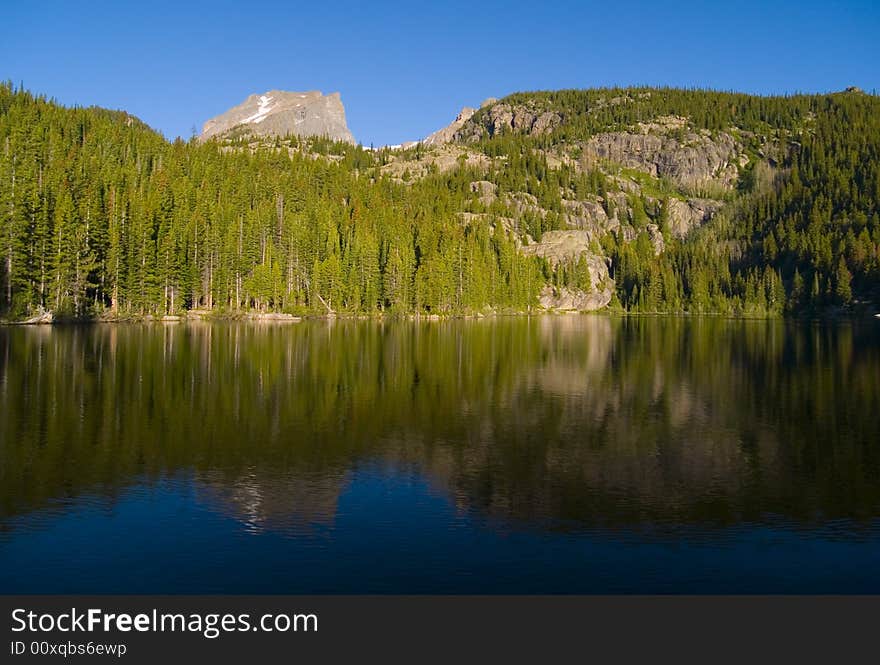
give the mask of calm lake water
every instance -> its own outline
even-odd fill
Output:
[[[440,322],[309,322],[287,325],[205,324],[0,328],[0,592],[459,593],[547,593],[880,592],[880,321],[820,325],[757,321],[644,319],[572,316]]]

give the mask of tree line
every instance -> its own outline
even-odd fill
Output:
[[[514,237],[495,231],[488,221],[463,225],[457,216],[467,186],[439,176],[409,188],[379,174],[379,158],[368,151],[318,138],[279,142],[249,151],[245,142],[170,142],[127,113],[91,108],[65,108],[7,84],[0,86],[0,195],[3,223],[0,310],[14,317],[42,309],[72,316],[171,314],[194,308],[275,310],[297,313],[447,312],[484,309],[521,309],[534,302],[540,283],[540,265],[517,252]]]
[[[629,233],[607,234],[594,249],[608,256],[616,288],[612,307],[630,311],[739,313],[763,316],[850,308],[866,301],[880,302],[880,104],[875,96],[858,93],[767,98],[697,90],[631,89],[518,94],[502,100],[556,111],[564,121],[546,135],[509,134],[488,137],[473,146],[493,159],[487,170],[463,165],[404,183],[384,174],[388,154],[317,138],[288,138],[254,144],[245,136],[207,142],[167,140],[127,113],[93,108],[67,108],[5,82],[0,89],[0,313],[10,319],[45,310],[72,317],[165,315],[197,308],[229,313],[246,309],[298,313],[453,313],[498,310],[522,311],[535,305],[544,284],[589,287],[589,276],[577,262],[555,268],[517,250],[526,233],[537,241],[545,231],[562,227],[563,198],[598,197],[613,215],[610,193],[620,188],[597,167],[586,172],[569,163],[549,167],[547,148],[584,141],[594,134],[666,114],[686,115],[695,129],[736,131],[752,157],[723,211],[684,239],[676,239],[665,226],[665,201],[680,194],[659,180],[628,197]],[[527,192],[546,213],[512,212],[504,201],[504,192]],[[495,183],[499,197],[487,206],[469,185],[481,178]],[[658,256],[645,224],[655,222],[663,233],[666,248]],[[516,230],[501,222],[515,216]]]
[[[691,129],[731,132],[741,141],[750,159],[725,207],[715,218],[680,241],[669,232],[664,212],[669,198],[688,196],[664,180],[641,177],[641,196],[630,197],[628,216],[636,239],[624,239],[623,234],[608,234],[601,240],[604,253],[611,259],[616,291],[612,307],[645,312],[707,312],[763,316],[839,311],[880,299],[880,99],[855,89],[827,95],[759,96],[710,91],[663,88],[609,88],[513,94],[503,101],[539,112],[551,110],[563,120],[549,133],[510,132],[483,138],[476,145],[488,155],[503,156],[505,164],[514,165],[528,154],[533,162],[546,150],[562,146],[577,147],[597,133],[625,130],[635,124],[670,115],[685,116]],[[599,170],[580,174],[563,164],[539,183],[533,175],[547,168],[545,162],[505,172],[505,178],[517,177],[519,188],[534,193],[547,209],[562,211],[552,194],[558,184],[580,196],[591,194],[601,197],[617,188]],[[644,223],[655,222],[663,232],[666,249],[657,257]],[[473,119],[479,124],[489,111],[483,108]],[[606,212],[613,213],[606,199]]]

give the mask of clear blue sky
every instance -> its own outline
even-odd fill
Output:
[[[857,85],[868,91],[880,89],[880,4],[876,0],[830,1],[652,2],[495,2],[491,0],[420,2],[275,1],[180,3],[161,0],[94,2],[5,0],[0,12],[4,26],[0,43],[0,76],[64,103],[126,109],[170,137],[190,135],[192,127],[240,102],[249,94],[270,89],[340,91],[350,127],[358,141],[377,145],[419,138],[450,122],[462,105],[477,105],[483,98],[527,90],[639,84],[709,87],[758,93],[821,92]]]

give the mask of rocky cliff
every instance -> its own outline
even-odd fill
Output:
[[[457,134],[467,122],[471,119],[478,109],[467,107],[463,107],[453,122],[449,125],[441,129],[436,131],[421,141],[422,144],[428,146],[440,145],[454,141]],[[488,98],[481,103],[480,109],[491,106],[498,101],[494,98]]]
[[[259,95],[253,94],[243,102],[224,113],[209,120],[204,124],[200,139],[204,140],[225,134],[236,128],[256,136],[326,136],[332,139],[352,143],[356,143],[346,124],[345,112],[339,93],[324,95],[320,91],[296,92],[273,90]]]
[[[479,120],[471,123],[463,123],[460,129],[455,132],[454,139],[458,141],[473,141],[487,135],[491,137],[507,132],[525,133],[535,135],[546,133],[561,123],[562,119],[559,113],[549,110],[540,111],[527,106],[502,102],[489,104],[485,112]]]
[[[739,174],[739,167],[747,163],[742,147],[730,133],[724,132],[711,133],[705,130],[697,131],[689,128],[687,118],[668,116],[646,123],[637,123],[630,131],[604,132],[593,136],[583,146],[584,159],[594,162],[604,160],[644,172],[655,178],[667,178],[680,187],[695,189],[708,186],[716,188],[729,189],[735,184]]]
[[[614,282],[609,276],[608,265],[603,257],[593,252],[591,248],[591,235],[588,231],[574,230],[545,231],[540,242],[521,247],[521,251],[527,255],[537,256],[546,259],[552,268],[564,263],[572,264],[578,261],[583,261],[589,274],[589,288],[557,287],[549,284],[540,292],[539,304],[546,309],[588,311],[600,309],[608,305],[612,298]]]

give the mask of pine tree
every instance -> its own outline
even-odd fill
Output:
[[[842,305],[848,305],[852,300],[852,296],[851,283],[852,277],[850,272],[842,255],[838,262],[837,269],[835,275],[835,295],[838,303]]]

